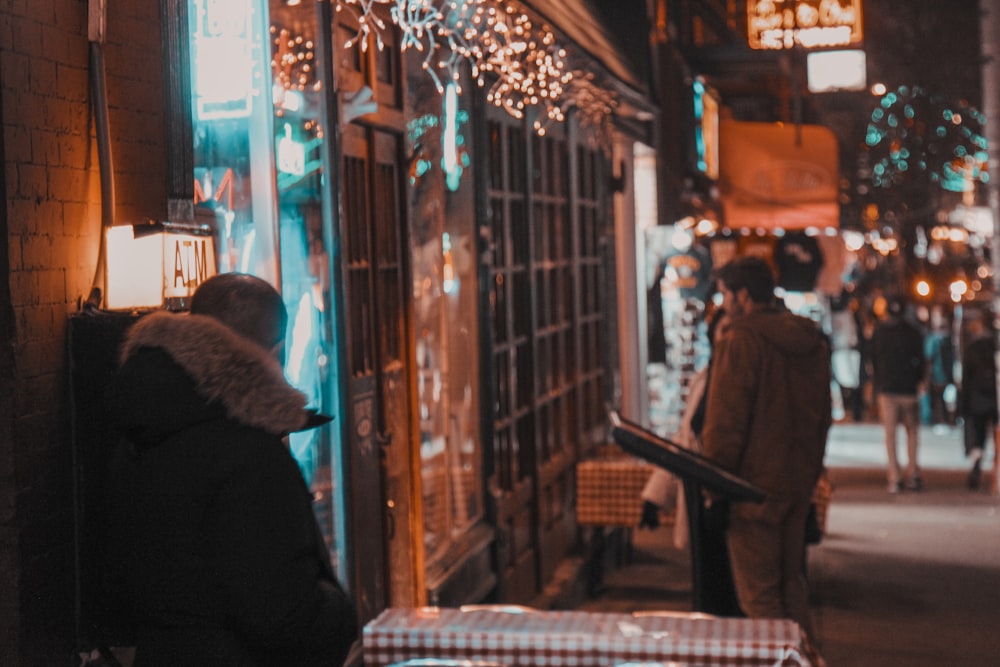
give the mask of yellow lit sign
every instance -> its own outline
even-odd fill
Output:
[[[209,230],[196,225],[180,225],[166,222],[135,225],[114,226],[106,228],[106,252],[107,308],[114,309],[151,308],[184,306],[185,302],[202,282],[216,273],[216,264],[213,238]]]
[[[747,0],[748,35],[750,48],[772,50],[788,49],[797,46],[808,48],[849,46],[860,43],[863,38],[861,0]]]

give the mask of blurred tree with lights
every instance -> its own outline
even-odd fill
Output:
[[[951,203],[945,193],[964,193],[974,195],[977,184],[986,182],[987,144],[983,131],[985,117],[965,100],[951,101],[918,87],[901,86],[876,98],[876,105],[870,112],[865,138],[866,170],[863,176],[869,198],[879,206],[883,219],[900,221],[905,227],[906,221],[933,218],[941,206]]]
[[[867,203],[869,228],[898,241],[902,261],[896,264],[897,278],[909,282],[923,280],[943,286],[976,271],[983,259],[968,242],[967,235],[960,239],[940,231],[940,225],[947,222],[949,212],[960,204],[976,204],[978,186],[987,181],[987,142],[984,135],[985,116],[965,100],[950,100],[918,86],[901,86],[878,97],[869,115],[865,137],[859,189]]]

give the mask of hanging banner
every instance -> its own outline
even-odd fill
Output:
[[[720,191],[723,207],[725,225],[732,229],[794,229],[839,227],[840,207],[838,200],[839,161],[837,140],[832,131],[825,127],[814,125],[795,126],[782,124],[723,120],[720,124]]]

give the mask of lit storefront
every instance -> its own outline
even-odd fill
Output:
[[[194,219],[214,229],[218,271],[253,273],[279,287],[289,313],[286,349],[286,377],[308,396],[311,405],[329,414],[340,416],[336,316],[337,305],[330,285],[336,191],[331,179],[331,132],[337,132],[329,93],[331,61],[323,53],[322,3],[265,2],[261,0],[189,0],[186,11],[190,40],[190,84],[193,172],[191,176]],[[343,505],[344,470],[336,427],[326,427],[290,435],[289,446],[316,498],[315,508],[340,576],[346,575]]]
[[[538,594],[577,538],[573,504],[573,464],[603,439],[618,363],[611,275],[614,259],[610,150],[616,140],[630,147],[636,134],[617,135],[611,115],[653,117],[618,54],[597,65],[555,29],[527,7],[502,2],[442,3],[450,38],[426,5],[414,5],[405,17],[393,3],[238,0],[187,0],[185,8],[189,40],[190,171],[172,206],[214,233],[216,269],[253,273],[279,286],[289,312],[285,375],[335,422],[292,438],[288,444],[314,494],[316,512],[338,573],[356,595],[363,620],[389,605],[448,604],[495,599],[527,603]],[[566,26],[577,40],[604,30],[584,4],[557,19],[587,26]],[[480,17],[486,29],[476,35],[456,29]]]
[[[10,125],[45,149],[34,156],[13,147],[10,173],[21,173],[22,159],[43,182],[39,159],[71,162],[44,203],[25,181],[12,248],[38,249],[12,282],[17,307],[30,314],[47,351],[69,349],[66,360],[24,343],[10,363],[26,358],[47,373],[45,399],[18,402],[26,412],[45,402],[44,421],[66,426],[64,438],[42,429],[26,448],[59,449],[73,484],[51,471],[46,483],[68,485],[60,526],[45,527],[74,564],[61,568],[34,566],[26,586],[43,581],[77,603],[61,606],[82,648],[99,639],[101,548],[89,527],[101,524],[101,475],[115,434],[101,404],[102,391],[118,365],[118,345],[133,322],[153,309],[183,310],[200,283],[217,272],[245,272],[266,279],[282,293],[289,315],[285,354],[287,379],[334,421],[287,441],[308,486],[335,571],[355,599],[363,623],[389,606],[452,605],[489,601],[536,605],[580,541],[575,492],[575,465],[608,441],[608,407],[619,409],[624,389],[640,394],[638,362],[623,362],[637,337],[635,211],[637,146],[647,163],[655,162],[657,108],[651,100],[648,28],[639,1],[615,18],[629,30],[605,23],[596,3],[581,0],[556,3],[311,0],[162,0],[157,5],[117,3],[108,12],[107,97],[88,91],[86,49],[61,51],[73,100],[52,99],[73,123],[87,123],[89,106],[109,108],[98,133],[99,160],[93,159],[88,131],[63,137],[34,127],[20,103]],[[34,56],[40,45],[19,37],[16,47]]]

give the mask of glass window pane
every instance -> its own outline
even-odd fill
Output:
[[[290,382],[308,396],[310,406],[332,415],[337,406],[331,313],[329,238],[332,228],[329,186],[323,177],[327,156],[326,109],[317,2],[309,1],[291,5],[281,0],[190,0],[195,202],[198,217],[215,221],[219,271],[250,273],[280,286],[289,315],[285,352],[285,372]],[[290,435],[288,445],[314,495],[316,515],[338,574],[344,571],[343,537],[336,532],[343,524],[344,503],[335,428],[328,426]]]
[[[413,251],[414,305],[421,442],[421,466],[425,547],[428,569],[439,563],[459,536],[483,516],[483,487],[479,430],[477,345],[478,333],[478,266],[474,206],[468,142],[471,138],[467,100],[450,88],[439,94],[429,76],[419,68],[419,59],[411,59],[417,66],[408,78],[409,100],[417,106],[408,111],[408,148],[413,166],[410,172],[411,197],[409,213]],[[505,309],[503,284],[497,284],[496,306]]]

